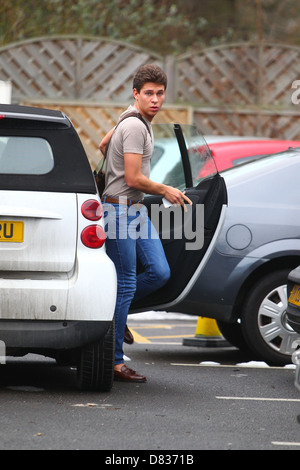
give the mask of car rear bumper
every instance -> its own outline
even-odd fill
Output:
[[[70,273],[19,272],[13,273],[0,271],[0,320],[12,320],[17,322],[21,319],[35,321],[49,321],[66,322],[77,321],[85,322],[111,321],[114,315],[117,286],[115,266],[104,250],[83,251],[76,261],[74,270]]]
[[[111,321],[62,321],[40,320],[0,320],[0,339],[4,344],[7,350],[11,348],[31,350],[43,349],[47,350],[66,350],[79,348],[87,344],[93,343],[102,338],[106,333],[111,325]]]

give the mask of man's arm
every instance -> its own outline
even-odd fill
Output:
[[[105,155],[105,151],[108,144],[114,131],[114,128],[112,128],[104,137],[101,141],[99,145],[99,148],[103,155]]]
[[[156,195],[160,195],[164,197],[173,204],[181,204],[184,208],[184,202],[185,200],[188,204],[192,204],[192,201],[182,192],[178,189],[164,184],[158,183],[152,181],[142,174],[141,170],[142,164],[142,155],[138,154],[126,153],[124,154],[125,176],[125,180],[127,185],[140,191],[149,194]]]

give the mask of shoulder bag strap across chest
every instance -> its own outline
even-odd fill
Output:
[[[142,121],[145,125],[150,136],[152,139],[152,136],[148,125],[146,121],[145,121],[140,113],[132,112],[130,112],[126,114],[121,118],[120,119],[116,125],[114,131],[121,122],[127,118],[132,117],[136,117]],[[98,174],[98,172],[102,170],[108,153],[108,150],[109,146],[112,136],[111,137],[106,147],[104,157],[100,161],[96,168],[95,173]]]

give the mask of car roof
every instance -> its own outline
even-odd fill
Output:
[[[39,122],[50,123],[54,124],[55,122],[56,127],[70,127],[70,122],[66,115],[62,111],[28,106],[16,105],[12,105],[0,104],[0,119],[9,119],[22,120],[23,123],[27,121],[32,122],[34,121]]]
[[[3,113],[8,117],[13,114],[15,118],[18,115],[23,118],[27,116],[30,117],[36,117],[37,119],[50,118],[50,119],[57,118],[61,118],[65,116],[61,111],[35,107],[29,106],[16,105],[0,104],[0,109],[1,113]]]
[[[254,159],[244,164],[238,165],[233,166],[221,171],[222,176],[228,180],[239,178],[243,179],[246,175],[248,179],[252,175],[256,173],[263,175],[264,174],[269,175],[275,167],[280,169],[285,168],[295,163],[296,165],[300,160],[300,148],[290,148],[280,152],[267,155],[263,158]]]
[[[210,148],[214,157],[221,158],[229,155],[231,159],[244,157],[247,156],[251,156],[275,153],[289,149],[291,147],[300,147],[300,141],[290,140],[245,140],[241,141],[219,142],[209,144],[209,148]]]

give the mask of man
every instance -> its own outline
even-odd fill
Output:
[[[167,84],[167,78],[164,72],[156,65],[144,65],[139,68],[133,79],[133,96],[135,101],[134,106],[130,106],[121,116],[118,125],[108,133],[101,142],[99,147],[103,154],[109,144],[106,162],[106,183],[102,198],[105,210],[108,215],[106,219],[109,229],[106,243],[107,253],[113,261],[117,270],[118,286],[115,314],[116,341],[114,375],[116,380],[136,382],[145,382],[147,378],[124,365],[123,352],[124,333],[126,328],[128,311],[133,298],[138,299],[150,294],[165,284],[171,275],[161,242],[147,215],[145,207],[140,205],[133,206],[143,199],[144,193],[162,196],[172,203],[184,206],[185,201],[191,205],[191,201],[185,194],[176,188],[154,182],[149,179],[150,171],[150,160],[153,150],[153,136],[151,122],[163,105]],[[138,257],[145,271],[137,276],[136,271],[136,261]],[[139,211],[133,211],[135,206]],[[126,114],[131,116],[125,118]]]

